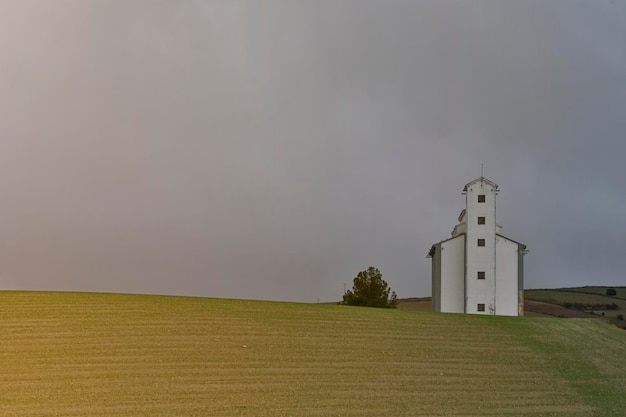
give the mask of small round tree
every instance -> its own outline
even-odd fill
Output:
[[[353,281],[353,288],[344,293],[342,304],[346,305],[385,308],[397,308],[398,302],[396,293],[391,290],[386,282],[382,278],[382,273],[376,268],[371,266],[365,271],[361,271]]]
[[[613,288],[608,288],[606,291],[606,295],[609,296],[616,296],[616,290]]]

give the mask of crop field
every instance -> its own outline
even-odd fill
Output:
[[[418,298],[400,299],[399,302],[398,309],[408,310],[427,311],[432,311],[432,306],[431,297],[426,298]]]
[[[587,305],[597,304],[601,305],[608,304],[615,304],[618,309],[606,310],[596,310],[596,315],[603,311],[607,317],[615,317],[619,314],[626,315],[626,300],[618,297],[612,297],[604,295],[607,287],[580,287],[582,288],[570,289],[536,290],[525,290],[524,294],[525,298],[530,300],[557,304],[562,306],[566,304],[570,305],[581,304],[589,304]],[[616,287],[618,294],[624,293],[623,287]],[[589,291],[580,291],[584,288]]]
[[[622,416],[626,406],[626,332],[599,320],[580,319],[485,317],[403,310],[384,310],[321,304],[307,304],[160,296],[0,291],[0,416],[21,416],[373,416]]]
[[[560,288],[559,291],[576,292],[587,293],[591,294],[606,295],[606,290],[610,288],[615,289],[616,293],[615,297],[620,298],[626,298],[626,287],[618,287],[596,286],[586,286],[582,287]]]

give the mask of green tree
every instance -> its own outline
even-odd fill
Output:
[[[346,305],[385,308],[397,308],[398,302],[396,293],[391,290],[387,283],[383,280],[381,272],[377,268],[370,266],[366,271],[362,271],[354,278],[352,290],[346,291],[343,296],[343,300],[341,304]]]

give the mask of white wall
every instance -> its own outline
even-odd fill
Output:
[[[501,236],[496,236],[496,297],[497,301],[496,310],[496,315],[518,316],[518,271],[519,247],[517,243],[505,238]]]
[[[464,276],[465,236],[462,235],[441,243],[441,297],[440,312],[447,312],[464,313]]]

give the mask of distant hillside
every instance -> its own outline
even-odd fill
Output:
[[[626,287],[588,286],[582,287],[550,289],[528,289],[524,291],[525,301],[525,315],[532,317],[588,318],[604,318],[621,327],[626,327],[626,320],[618,320],[619,317],[626,318]],[[400,299],[399,308],[406,310],[431,311],[431,297],[410,298]],[[606,295],[608,289],[614,289],[617,295],[611,296]]]
[[[113,417],[132,416],[382,416],[549,416],[620,416],[626,408],[626,379],[625,332],[600,320],[565,320],[550,318],[481,316],[364,308],[324,304],[306,304],[159,296],[34,292],[0,292],[0,329],[3,339],[0,345],[0,415],[18,417],[69,416]]]
[[[549,316],[575,318],[603,318],[622,328],[626,328],[626,287],[587,286],[582,287],[551,289],[539,289],[525,290],[525,310],[528,315]],[[609,289],[615,290],[616,295],[606,295]]]

